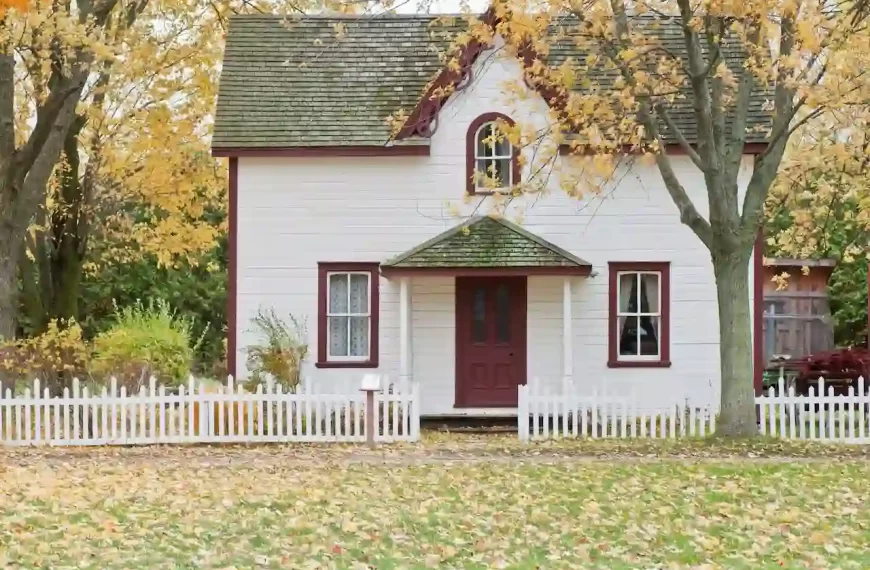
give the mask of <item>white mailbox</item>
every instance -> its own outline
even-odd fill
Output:
[[[379,374],[369,373],[363,375],[361,386],[361,390],[366,391],[376,391],[381,389],[381,378]]]

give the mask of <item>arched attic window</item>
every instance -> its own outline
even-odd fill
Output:
[[[476,118],[469,126],[467,134],[467,193],[472,194],[488,194],[505,191],[520,182],[519,150],[511,144],[503,130],[503,125],[514,126],[514,121],[509,117],[500,113],[486,113]]]

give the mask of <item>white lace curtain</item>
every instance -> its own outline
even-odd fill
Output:
[[[330,355],[338,357],[367,357],[369,350],[370,312],[369,305],[369,275],[361,273],[337,273],[329,275],[329,304],[328,308]]]

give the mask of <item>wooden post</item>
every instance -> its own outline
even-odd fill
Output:
[[[375,415],[375,392],[381,389],[381,377],[377,374],[365,374],[362,379],[361,390],[366,393],[365,416],[365,427],[366,443],[368,447],[373,448],[375,444],[375,433],[378,428],[376,424]]]
[[[562,333],[563,339],[563,391],[570,389],[573,384],[573,361],[572,296],[571,280],[570,277],[565,277],[563,283],[563,312],[562,319],[563,329]]]
[[[399,372],[400,380],[405,384],[409,384],[411,377],[411,342],[410,338],[411,332],[410,286],[408,277],[402,277],[399,282],[400,289],[399,294]]]
[[[365,422],[366,444],[369,448],[373,448],[375,445],[375,431],[377,428],[374,423],[375,390],[369,389],[364,391],[366,395],[366,407]]]

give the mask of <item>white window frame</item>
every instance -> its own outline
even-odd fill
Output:
[[[495,155],[495,149],[496,141],[493,141],[491,148],[494,156],[482,156],[478,155],[478,150],[479,140],[483,130],[490,126],[494,129],[500,131],[499,126],[499,121],[489,121],[479,126],[474,136],[474,186],[475,192],[504,192],[510,189],[515,182],[513,178],[514,165],[513,161],[515,160],[513,146],[504,133],[500,133],[508,145],[508,155]],[[488,171],[489,164],[482,174],[478,169],[479,160],[490,161],[490,164],[494,164],[496,160],[503,160],[508,159],[508,185],[504,187],[489,188],[482,184],[488,179],[489,175]]]
[[[662,285],[663,275],[661,271],[641,270],[625,270],[617,272],[616,298],[616,308],[617,312],[615,337],[617,361],[637,362],[660,361],[662,357],[662,324],[663,318]],[[657,335],[657,353],[653,355],[621,355],[621,341],[622,335],[620,327],[620,317],[638,317],[637,337],[638,352],[640,348],[640,318],[645,316],[652,317],[657,317],[657,325],[656,329]],[[641,302],[642,278],[644,274],[657,276],[658,312],[641,312]],[[637,312],[627,312],[621,310],[621,279],[623,275],[634,275],[638,281],[637,294]]]
[[[327,275],[326,292],[326,322],[327,332],[326,353],[328,362],[366,362],[371,360],[372,320],[372,273],[368,271],[328,271]],[[351,332],[350,317],[368,317],[368,329],[366,352],[365,356],[335,355],[331,353],[331,317],[348,317],[348,336],[347,340],[348,352],[350,352],[350,336]],[[365,275],[367,280],[367,305],[365,313],[350,313],[350,275]],[[335,275],[346,275],[348,280],[347,313],[334,313],[330,311],[331,289],[331,278]]]

